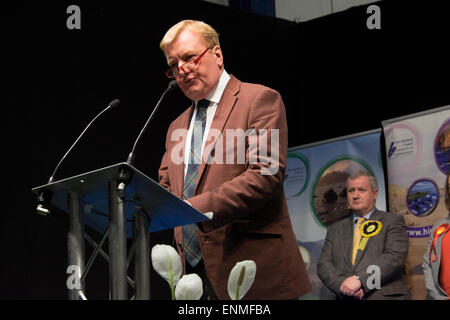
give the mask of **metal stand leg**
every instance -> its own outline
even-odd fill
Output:
[[[135,262],[135,300],[150,300],[150,261],[149,238],[147,218],[142,210],[138,210],[133,219],[134,241],[136,241]]]
[[[84,291],[84,281],[81,281],[81,275],[84,271],[85,263],[84,231],[83,217],[80,204],[80,197],[78,193],[71,191],[69,194],[69,220],[68,243],[68,262],[71,272],[76,272],[71,275],[73,281],[67,283],[68,287],[68,298],[71,300],[81,300],[82,298],[79,293]]]
[[[127,283],[127,246],[126,239],[125,218],[123,202],[118,189],[119,185],[118,181],[111,181],[109,185],[110,217],[109,251],[110,261],[110,298],[113,300],[128,300]]]

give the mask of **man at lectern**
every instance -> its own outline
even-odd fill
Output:
[[[236,263],[245,260],[253,260],[256,264],[256,278],[244,299],[296,299],[312,290],[290,221],[283,188],[287,151],[287,127],[284,104],[279,93],[265,86],[242,82],[225,71],[223,57],[217,33],[211,26],[200,21],[184,20],[171,27],[164,36],[160,45],[169,66],[166,76],[174,78],[185,96],[192,100],[192,104],[169,126],[165,145],[166,149],[159,171],[159,183],[201,212],[213,212],[213,218],[209,221],[175,228],[175,241],[182,260],[185,273],[196,273],[204,280],[204,299],[228,299],[227,282],[231,270]]]

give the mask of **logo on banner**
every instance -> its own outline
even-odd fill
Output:
[[[418,217],[424,217],[430,215],[434,210],[439,202],[439,190],[435,182],[429,179],[421,179],[414,182],[407,192],[407,196],[406,201],[408,210],[414,215]]]
[[[388,159],[395,162],[399,166],[404,167],[405,165],[409,166],[414,165],[422,149],[422,144],[419,132],[410,124],[402,122],[393,125],[386,131],[387,149],[387,153]]]
[[[439,169],[446,175],[450,172],[450,119],[448,119],[441,127],[438,132],[435,139],[434,151],[436,163]]]

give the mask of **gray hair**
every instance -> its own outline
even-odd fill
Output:
[[[377,180],[376,180],[375,176],[368,172],[364,170],[361,170],[357,171],[351,172],[347,179],[347,186],[348,184],[348,180],[353,180],[362,176],[366,176],[369,180],[369,184],[370,184],[372,190],[377,190],[378,188]]]

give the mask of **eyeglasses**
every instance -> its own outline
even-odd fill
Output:
[[[206,48],[200,55],[195,58],[194,58],[189,61],[185,62],[185,63],[178,67],[173,67],[166,71],[165,74],[168,78],[173,78],[179,76],[181,70],[185,73],[190,73],[199,63],[201,59],[209,49],[210,48]]]

